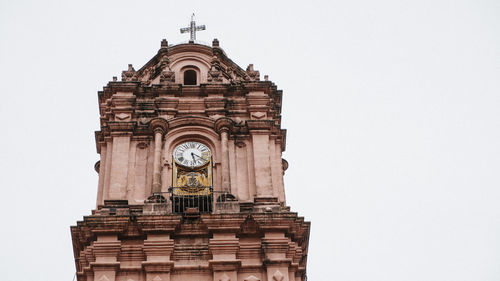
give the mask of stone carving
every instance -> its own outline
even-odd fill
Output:
[[[115,115],[116,119],[122,121],[128,119],[130,119],[131,115],[130,117],[130,114],[124,113],[119,113]]]
[[[140,119],[139,117],[139,122],[141,125],[145,125],[149,123],[150,120],[149,119],[145,117],[141,117]]]
[[[144,142],[140,142],[137,144],[137,148],[142,149],[144,149],[148,147],[148,143]]]
[[[254,64],[249,64],[249,65],[246,70],[246,72],[251,81],[259,81],[260,79],[260,75],[259,71],[254,70],[253,65]]]
[[[282,167],[283,173],[288,169],[289,165],[289,164],[286,160],[282,158]]]
[[[208,72],[207,78],[208,82],[222,82],[222,75],[221,70],[222,68],[219,59],[218,60],[217,56],[213,56],[211,63],[211,67],[209,71]]]
[[[108,277],[106,275],[102,275],[101,278],[98,279],[98,281],[110,281]]]
[[[164,134],[167,132],[169,125],[167,121],[165,119],[161,118],[155,118],[151,120],[149,125],[150,129],[152,132],[159,131],[163,134]]]
[[[164,38],[161,43],[161,47],[158,53],[158,60],[156,64],[150,66],[143,70],[140,74],[142,83],[145,85],[150,85],[154,79],[155,79],[159,76],[160,84],[165,85],[169,83],[175,83],[175,73],[171,70],[170,66],[170,61],[168,57],[168,43]]]
[[[235,144],[238,148],[242,148],[246,146],[245,142],[242,140],[236,140],[238,139],[235,140]]]
[[[284,275],[278,270],[273,274],[273,281],[282,281],[284,279]]]
[[[172,71],[171,70],[169,66],[167,66],[167,69],[161,72],[160,77],[160,84],[164,85],[170,83],[174,83],[175,81],[175,73]]]
[[[244,77],[245,73],[241,74],[234,68],[233,67],[229,67],[226,71],[226,75],[231,82],[234,83],[239,83],[244,80],[247,80],[245,76]]]
[[[157,275],[151,280],[156,281],[161,281],[162,279]]]
[[[260,279],[252,275],[250,275],[250,276],[244,279],[244,281],[260,281]]]
[[[231,280],[228,275],[224,273],[219,280],[220,281],[231,281]]]
[[[266,116],[266,113],[262,112],[255,112],[251,114],[252,117],[256,119],[261,119]]]
[[[132,65],[133,64],[129,64],[128,66],[128,70],[124,71],[122,71],[122,81],[127,82],[133,81],[137,81],[138,80],[136,71],[135,70]]]
[[[164,85],[170,83],[174,83],[175,81],[175,73],[171,70],[170,65],[170,61],[168,57],[166,52],[164,53],[163,53],[160,59],[160,61],[156,66],[159,71],[161,71],[160,78],[160,84]]]
[[[242,224],[241,223],[240,229],[238,232],[239,235],[244,235],[242,236],[249,235],[255,235],[261,233],[261,231],[257,223],[251,215],[249,215]]]
[[[100,168],[100,160],[98,161],[94,164],[94,168],[97,173],[99,174]]]
[[[215,129],[216,132],[220,133],[225,130],[226,131],[230,132],[233,124],[233,121],[229,118],[225,117],[221,117],[216,120],[214,129]]]

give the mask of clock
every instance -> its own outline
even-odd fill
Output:
[[[201,143],[193,141],[189,141],[180,144],[175,148],[173,153],[173,157],[176,163],[190,168],[195,168],[203,166],[210,161],[211,153],[209,148],[205,145]]]

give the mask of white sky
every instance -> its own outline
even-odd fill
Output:
[[[0,0],[0,117],[3,122],[0,141],[1,232],[0,274],[3,281],[32,280],[72,280],[75,271],[69,227],[95,207],[97,179],[93,166],[97,159],[93,131],[99,130],[97,92],[131,63],[138,69],[158,51],[162,37],[174,43],[188,39],[178,29],[188,25],[191,12],[196,12],[198,24],[205,24],[208,30],[198,33],[198,39],[208,42],[217,37],[227,54],[244,69],[251,62],[283,90],[283,127],[288,129],[287,149],[283,156],[291,163],[285,177],[288,205],[312,223],[308,268],[308,281],[373,281],[500,281],[500,1],[245,1],[152,1],[17,1]]]

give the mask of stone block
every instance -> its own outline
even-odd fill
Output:
[[[226,202],[216,202],[215,205],[215,213],[236,213],[240,212],[240,206],[238,202],[236,201],[228,201]]]
[[[165,203],[145,203],[143,209],[143,214],[146,215],[165,215],[169,213],[170,213],[170,211],[169,204]]]

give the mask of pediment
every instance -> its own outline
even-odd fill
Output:
[[[238,236],[240,237],[249,236],[263,236],[263,234],[258,224],[253,217],[254,216],[248,215],[244,222],[242,223],[238,232]]]
[[[254,70],[252,63],[244,70],[227,57],[225,53],[218,45],[218,41],[215,39],[212,47],[200,44],[191,43],[169,46],[166,40],[162,41],[161,48],[155,56],[137,71],[130,64],[127,70],[122,72],[122,81],[127,82],[141,82],[142,85],[148,86],[157,85],[180,84],[185,83],[184,74],[186,70],[190,70],[195,71],[197,76],[196,85],[220,83],[225,84],[235,84],[244,82],[259,81],[260,77],[259,71]]]

